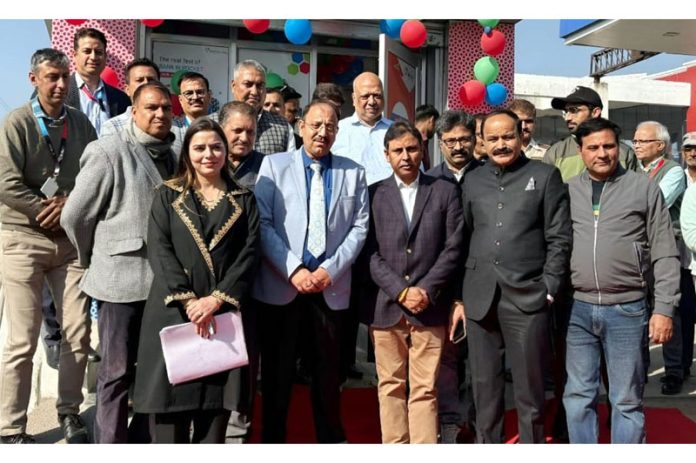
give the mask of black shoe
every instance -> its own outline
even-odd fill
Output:
[[[66,442],[70,444],[76,444],[89,443],[89,438],[86,426],[78,414],[67,414],[65,415],[58,415],[58,419],[60,426],[65,438]]]
[[[667,375],[663,384],[662,383],[661,392],[664,395],[675,395],[680,393],[682,389],[682,385],[683,381],[679,378],[675,376],[671,375]]]
[[[46,361],[47,365],[52,368],[57,370],[59,366],[60,354],[60,344],[53,344],[51,345],[45,345]]]
[[[95,350],[90,347],[88,353],[88,361],[92,363],[96,363],[101,361],[101,357],[99,353]]]
[[[5,444],[32,444],[36,443],[32,435],[24,433],[17,434],[8,436],[0,436],[0,443]]]

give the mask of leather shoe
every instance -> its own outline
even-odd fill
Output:
[[[60,344],[53,344],[51,345],[45,345],[46,362],[48,366],[52,368],[57,370],[59,366],[60,354]]]
[[[89,438],[86,426],[78,414],[67,414],[63,415],[61,414],[57,416],[61,429],[64,435],[66,442],[70,444],[76,444],[89,443]]]
[[[36,443],[32,435],[24,433],[17,434],[8,436],[0,436],[0,443],[5,444],[32,444]]]
[[[682,389],[682,385],[683,381],[679,378],[675,376],[671,375],[667,375],[663,384],[662,383],[661,392],[664,395],[675,395],[680,393]]]

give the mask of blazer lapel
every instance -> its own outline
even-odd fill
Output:
[[[154,187],[164,182],[152,159],[145,148],[145,147],[138,143],[135,143],[132,150],[138,159],[140,165],[143,168]],[[132,143],[130,139],[128,143]]]
[[[78,89],[75,74],[72,74],[70,78],[70,83],[68,91],[68,95],[66,99],[65,104],[66,104],[76,109],[80,110],[79,90]]]
[[[228,182],[228,192],[226,195],[226,200],[229,201],[232,207],[232,213],[222,226],[215,234],[209,245],[209,250],[212,251],[216,245],[220,243],[224,237],[231,229],[243,212],[241,205],[236,200],[234,197],[245,193],[234,185]],[[202,222],[201,224],[201,230],[202,228]]]
[[[413,212],[409,234],[409,239],[411,234],[417,227],[432,189],[429,179],[425,175],[420,175],[419,183]]]
[[[293,165],[291,170],[293,179],[299,196],[306,199],[307,195],[307,190],[306,181],[303,162],[300,148],[293,153]],[[304,219],[308,221],[308,209],[309,208],[305,207],[305,215]]]
[[[214,279],[215,275],[212,258],[204,240],[202,223],[199,216],[195,213],[196,207],[193,201],[192,195],[190,190],[185,190],[178,196],[172,204],[173,208],[188,230]]]
[[[409,234],[405,213],[399,190],[393,175],[387,179],[385,195],[388,203],[386,206],[388,208],[386,212],[388,214],[392,213],[401,218],[403,238],[408,238]]]
[[[114,117],[119,114],[119,102],[117,97],[111,86],[110,86],[104,82],[104,86],[108,104],[109,108],[109,117]]]

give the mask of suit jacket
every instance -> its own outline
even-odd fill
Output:
[[[477,321],[483,319],[490,309],[498,285],[521,311],[530,313],[544,309],[547,305],[547,294],[555,297],[568,273],[572,234],[569,210],[569,196],[558,169],[538,161],[530,160],[521,155],[513,164],[504,170],[488,163],[464,178],[464,209],[465,231],[468,244],[468,255],[465,262],[463,294],[467,317]]]
[[[109,109],[109,117],[114,117],[124,113],[131,104],[130,99],[126,93],[116,88],[111,86],[104,82],[104,86]],[[64,103],[79,110],[81,109],[80,102],[79,88],[78,88],[74,74],[72,74],[69,81],[70,82],[66,102]]]
[[[301,265],[308,225],[308,206],[305,173],[301,148],[292,152],[280,153],[264,157],[257,179],[255,191],[260,217],[262,261],[253,289],[252,296],[263,302],[274,305],[284,305],[289,303],[299,294],[289,280],[293,272]],[[367,188],[364,169],[354,161],[332,154],[332,189],[327,218],[326,235],[326,257],[321,265],[330,275],[332,284],[324,290],[323,295],[328,306],[334,310],[348,309],[351,284],[351,266],[358,256],[366,239],[369,219]]]
[[[446,324],[452,300],[448,297],[443,297],[443,292],[452,282],[460,262],[463,227],[460,193],[459,188],[447,181],[421,174],[415,201],[410,230],[407,226],[400,194],[394,176],[370,186],[371,220],[367,248],[370,254],[370,273],[378,288],[374,303],[362,304],[362,322],[381,328],[385,328],[396,325],[404,315],[410,323],[420,326],[433,326]],[[399,294],[403,289],[411,286],[419,287],[426,290],[430,299],[430,306],[418,315],[414,315],[397,302]]]
[[[126,130],[117,134],[104,137],[88,145],[80,161],[80,171],[75,182],[75,186],[62,212],[61,224],[77,251],[80,264],[87,268],[81,283],[81,289],[87,294],[99,300],[117,303],[135,302],[147,299],[153,275],[147,260],[145,241],[148,220],[156,186],[162,183],[162,179],[151,157],[142,145],[133,141]]]

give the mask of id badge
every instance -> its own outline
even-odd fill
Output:
[[[49,177],[44,183],[40,189],[40,191],[47,197],[45,198],[50,198],[54,196],[59,188],[57,181],[54,177]]]

